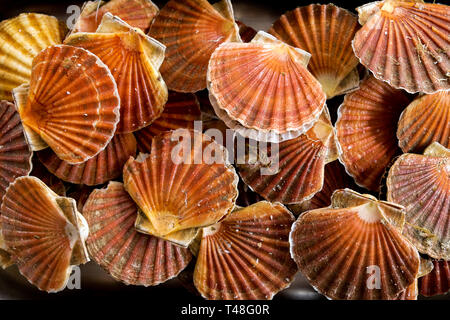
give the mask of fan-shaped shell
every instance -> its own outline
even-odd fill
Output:
[[[423,277],[419,278],[419,290],[421,295],[428,296],[433,296],[438,295],[445,294],[450,291],[450,261],[438,260],[433,259],[432,262],[434,267],[432,271],[428,274]]]
[[[289,231],[294,219],[293,215],[283,206],[277,203],[273,204],[265,201],[261,201],[248,207],[235,210],[219,223],[204,229],[194,275],[194,284],[205,299],[223,300],[252,299],[270,299],[278,292],[289,286],[297,272],[297,268],[289,253]]]
[[[398,158],[390,170],[387,180],[388,200],[405,206],[407,225],[404,233],[417,248],[421,252],[438,259],[450,260],[450,150],[443,147],[436,142],[425,150],[424,155],[410,154],[405,154]]]
[[[167,48],[164,62],[161,68],[161,72],[170,90],[185,92],[195,92],[206,88],[206,76],[209,60],[213,52],[220,44],[230,41],[239,41],[238,28],[234,21],[232,8],[230,0],[222,0],[213,6],[206,0],[187,0],[181,1],[171,0],[163,7],[150,28],[149,35],[164,44]]]
[[[401,91],[392,88],[387,84],[369,76],[361,84],[358,90],[345,96],[343,104],[339,107],[336,125],[337,136],[340,147],[340,154],[339,158],[346,168],[347,172],[354,178],[357,184],[374,191],[379,190],[381,178],[386,168],[395,155],[400,153],[396,136],[396,131],[398,120],[402,111],[409,104],[409,98]]]
[[[201,115],[199,103],[195,95],[188,93],[169,92],[168,100],[160,117],[154,121],[151,125],[144,128],[138,131],[134,132],[138,145],[138,150],[141,152],[151,152],[151,142],[153,137],[164,132],[181,128],[190,129],[194,129],[194,121],[201,119]]]
[[[88,227],[84,218],[76,209],[76,205],[73,199],[58,196],[41,181],[34,177],[19,177],[10,186],[5,194],[1,208],[1,216],[2,234],[6,245],[21,273],[33,284],[41,290],[49,292],[56,292],[64,289],[71,273],[72,266],[85,263],[89,260],[84,242],[88,234]]]
[[[444,91],[429,95],[425,95],[413,101],[405,110],[401,116],[398,124],[397,135],[401,149],[405,152],[421,153],[427,146],[434,142],[438,142],[445,147],[450,148],[450,91]]]
[[[226,149],[199,132],[185,129],[179,129],[154,137],[152,141],[150,154],[141,154],[137,159],[131,158],[125,165],[123,175],[125,187],[140,209],[136,226],[138,230],[186,246],[190,243],[197,233],[198,228],[214,224],[232,210],[237,196],[237,188],[238,178],[233,167],[227,163],[227,154]]]
[[[113,137],[119,117],[119,111],[120,101],[115,82],[108,68],[96,56],[84,49],[65,45],[54,45],[40,52],[33,61],[33,65],[30,84],[21,86],[13,90],[16,106],[21,118],[26,137],[35,151],[50,146],[60,159],[73,164],[81,163],[95,156],[102,151]]]
[[[432,3],[424,3],[420,1],[385,0],[368,4],[357,9],[363,27],[356,33],[353,43],[353,49],[360,62],[370,70],[377,79],[385,81],[395,88],[401,88],[411,93],[419,92],[430,93],[450,89],[450,64],[449,55],[450,11],[449,6]]]
[[[41,14],[31,13],[24,13],[14,18],[0,22],[0,100],[13,100],[12,91],[14,88],[24,83],[29,82],[31,73],[33,58],[42,50],[51,45],[62,43],[66,30],[64,24],[58,22],[55,17]]]
[[[404,209],[394,204],[376,200],[371,196],[361,195],[349,189],[335,191],[333,195],[331,207],[307,211],[294,223],[290,236],[291,254],[303,275],[307,278],[312,286],[321,293],[332,299],[394,299],[414,282],[419,271],[420,260],[417,250],[401,234],[404,218]]]
[[[83,163],[73,165],[61,160],[51,149],[42,150],[37,153],[40,161],[45,165],[48,170],[62,180],[76,184],[96,185],[104,183],[121,176],[123,167],[130,156],[136,156],[136,140],[131,132],[127,134],[119,134],[115,135],[107,147],[96,156]]]
[[[352,50],[351,43],[356,32],[359,28],[356,16],[344,9],[338,7],[333,4],[322,5],[316,4],[297,8],[282,15],[272,26],[269,32],[286,43],[311,53],[311,59],[308,65],[308,69],[320,83],[328,99],[355,89],[359,86],[359,77],[357,69],[358,61]]]
[[[118,18],[108,13],[103,16],[103,20],[96,33],[75,33],[66,38],[65,44],[81,47],[97,55],[109,68],[116,81],[121,103],[120,112],[120,121],[117,128],[117,133],[129,133],[147,126],[160,116],[168,97],[167,88],[158,70],[161,63],[164,58],[164,46],[147,36],[140,30],[134,29]]]
[[[91,257],[117,280],[121,281],[127,284],[149,286],[160,284],[178,275],[187,265],[191,259],[191,255],[188,249],[180,247],[159,238],[137,232],[134,227],[138,209],[133,200],[125,190],[122,183],[116,182],[110,182],[106,188],[93,190],[82,210],[90,228],[90,234],[86,242],[87,248]]]

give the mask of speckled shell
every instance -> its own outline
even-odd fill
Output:
[[[187,246],[197,234],[198,228],[214,224],[226,215],[233,209],[237,194],[238,177],[233,167],[227,163],[227,154],[226,149],[214,142],[208,137],[196,131],[184,129],[178,129],[153,138],[150,154],[142,154],[136,159],[132,158],[124,165],[123,179],[125,188],[137,204],[141,211],[138,215],[136,226],[138,230],[176,243],[183,246]],[[211,158],[211,151],[215,151],[215,157]],[[201,159],[197,155],[204,155]]]
[[[278,292],[289,286],[297,272],[297,268],[289,253],[289,231],[294,219],[293,215],[283,206],[277,203],[273,204],[263,201],[245,208],[237,209],[217,224],[204,229],[197,261],[194,273],[194,284],[204,298],[217,300],[258,299],[271,299]]]
[[[151,142],[153,137],[164,132],[181,128],[192,129],[194,128],[194,121],[201,119],[201,115],[199,103],[195,95],[188,93],[169,92],[168,100],[160,117],[154,121],[151,125],[135,132],[134,134],[137,140],[138,150],[141,152],[150,152],[151,148]]]
[[[410,101],[404,92],[392,88],[387,84],[376,79],[371,76],[362,81],[360,87],[357,91],[346,95],[343,104],[339,107],[336,125],[337,136],[340,147],[340,154],[339,158],[346,168],[347,172],[354,178],[357,184],[373,191],[378,191],[380,187],[380,181],[385,169],[396,154],[400,153],[396,136],[397,124],[401,113]]]
[[[138,209],[133,200],[125,190],[122,183],[116,182],[110,182],[106,188],[93,190],[82,210],[90,228],[90,234],[86,242],[90,256],[114,278],[127,284],[135,285],[152,286],[162,283],[174,277],[187,266],[192,256],[188,249],[177,246],[159,238],[137,232],[134,227]]]
[[[428,274],[421,278],[419,278],[419,291],[421,295],[428,296],[433,296],[438,295],[445,294],[450,291],[450,261],[438,260],[433,259],[432,262],[434,266],[433,270]]]
[[[403,237],[401,232],[404,221],[404,208],[389,202],[378,201],[371,196],[360,194],[348,189],[334,191],[332,198],[332,203],[330,207],[308,211],[302,214],[294,224],[290,236],[291,254],[303,275],[307,278],[312,286],[321,293],[331,299],[394,299],[414,282],[419,272],[420,259],[417,251],[412,244]]]
[[[121,176],[124,165],[130,156],[135,156],[137,148],[136,144],[136,140],[132,133],[115,135],[107,147],[96,156],[81,164],[72,165],[58,158],[56,154],[49,148],[42,150],[37,153],[39,159],[46,167],[49,171],[61,179],[75,184],[96,185],[104,183]]]
[[[436,142],[425,150],[424,155],[410,154],[405,154],[398,158],[390,170],[387,178],[388,200],[405,206],[407,214],[406,213],[407,226],[404,233],[420,252],[425,253],[434,258],[439,259],[450,260],[450,231],[448,227],[450,223],[450,150],[443,147]]]
[[[0,22],[0,100],[13,100],[12,91],[14,88],[24,83],[29,82],[30,78],[33,58],[42,50],[51,45],[62,43],[66,30],[65,25],[59,22],[55,17],[41,14],[31,13],[24,13],[14,18]]]
[[[273,24],[268,32],[290,45],[297,47],[311,53],[311,58],[308,68],[322,86],[328,99],[355,89],[359,86],[359,76],[356,68],[359,62],[352,50],[351,43],[356,32],[359,28],[357,17],[348,11],[331,4],[324,5],[313,4],[297,8],[284,14]]]
[[[279,142],[297,137],[311,128],[321,114],[326,100],[326,96],[319,83],[306,68],[310,56],[307,52],[290,46],[261,31],[248,43],[225,43],[215,50],[211,58],[208,69],[207,82],[211,102],[217,114],[230,128],[235,129],[240,125],[244,130],[236,129],[241,135],[256,140]]]
[[[96,33],[74,33],[64,40],[65,44],[81,47],[95,54],[107,65],[116,81],[121,103],[120,110],[120,121],[117,127],[117,133],[127,133],[135,131],[149,125],[160,116],[168,97],[167,88],[158,70],[164,57],[164,46],[146,35],[140,30],[134,29],[118,18],[108,13],[103,16],[102,22]]]
[[[49,292],[56,292],[64,289],[66,285],[73,266],[85,263],[89,260],[84,242],[88,235],[88,227],[84,218],[76,209],[75,201],[71,198],[59,197],[41,181],[34,177],[19,177],[6,191],[1,208],[1,216],[2,234],[6,245],[21,273],[33,284],[41,290]]]
[[[151,26],[149,35],[161,42],[167,47],[165,59],[161,71],[169,89],[182,92],[195,92],[206,88],[206,75],[209,59],[216,48],[224,42],[240,40],[237,26],[234,21],[233,12],[230,0],[222,0],[213,5],[206,0],[185,0],[181,1],[171,0],[163,7]]]
[[[361,62],[365,66],[373,73],[376,78],[385,81],[395,88],[401,88],[411,93],[419,92],[430,93],[450,89],[450,63],[449,56],[450,10],[449,6],[419,1],[386,0],[378,2],[374,2],[358,8],[360,21],[364,26],[356,33],[353,43],[354,52]]]
[[[60,196],[66,196],[66,189],[64,184],[62,180],[57,177],[50,172],[46,168],[37,157],[35,152],[32,161],[32,169],[29,175],[38,178],[45,184],[54,192]]]
[[[119,117],[119,111],[120,101],[115,82],[108,68],[93,54],[83,49],[65,45],[54,45],[40,52],[33,61],[33,65],[30,84],[15,88],[13,92],[16,106],[21,118],[27,140],[35,151],[43,149],[48,145],[57,154],[59,158],[72,164],[81,163],[95,156],[102,151],[113,137]]]
[[[445,147],[450,148],[450,91],[444,91],[433,94],[420,97],[413,101],[405,110],[402,114],[398,123],[397,136],[399,141],[399,145],[404,152],[421,153],[429,145],[434,142],[438,142]]]

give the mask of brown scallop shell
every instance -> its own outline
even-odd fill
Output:
[[[85,263],[89,260],[84,242],[88,235],[88,227],[84,218],[76,209],[76,205],[74,199],[58,196],[40,180],[34,177],[19,177],[10,186],[5,194],[1,208],[1,216],[2,234],[6,245],[21,273],[33,284],[41,290],[49,292],[56,292],[64,289],[69,278],[73,266]]]
[[[320,83],[328,99],[355,89],[359,86],[359,77],[357,69],[358,61],[352,50],[351,43],[356,32],[359,28],[357,17],[348,11],[333,4],[322,5],[316,4],[297,8],[282,15],[270,28],[269,32],[289,45],[297,47],[311,53],[311,58],[308,69]]]
[[[297,272],[297,268],[289,253],[289,231],[294,219],[293,215],[283,206],[277,203],[273,204],[265,201],[261,201],[248,207],[237,209],[220,222],[204,229],[194,275],[194,284],[204,298],[217,300],[270,299],[278,292],[289,286]]]
[[[401,88],[411,93],[419,92],[430,93],[450,89],[450,62],[448,53],[450,28],[450,6],[420,1],[392,0],[386,0],[370,3],[358,8],[360,22],[364,25],[356,34],[352,44],[354,51],[360,62],[370,70],[377,79],[385,81],[395,88]]]
[[[448,261],[431,259],[434,267],[432,271],[428,274],[423,277],[419,278],[419,291],[421,295],[428,296],[433,296],[438,295],[445,294],[450,291],[450,262]]]

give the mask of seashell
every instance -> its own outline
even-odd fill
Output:
[[[194,121],[202,119],[198,100],[194,94],[173,92],[169,92],[168,100],[160,117],[154,121],[151,125],[135,132],[134,132],[137,142],[139,152],[151,152],[151,142],[153,137],[164,132],[181,128],[190,129],[194,129]]]
[[[116,81],[121,103],[120,112],[120,121],[117,128],[117,133],[127,133],[135,131],[149,125],[161,115],[168,96],[167,88],[158,70],[164,58],[164,52],[165,48],[162,44],[147,36],[140,29],[134,29],[119,18],[106,12],[96,33],[78,33],[70,35],[65,41],[66,44],[84,48],[98,56],[109,68]]]
[[[86,242],[90,256],[114,278],[127,284],[149,286],[157,285],[177,276],[188,264],[192,257],[188,249],[182,248],[159,238],[137,232],[134,227],[138,209],[133,200],[125,190],[122,183],[111,181],[106,188],[93,190],[82,210],[90,228],[90,234]]]
[[[248,207],[237,209],[224,218],[221,222],[204,229],[197,261],[194,273],[194,284],[204,298],[218,300],[238,300],[271,299],[278,292],[288,287],[292,282],[297,272],[297,268],[289,253],[289,231],[294,219],[293,215],[283,206],[278,203],[273,204],[265,201],[261,201]]]
[[[66,28],[64,24],[58,22],[57,18],[43,14],[31,13],[23,13],[16,17],[0,22],[0,100],[13,100],[12,91],[14,88],[24,83],[29,82],[31,73],[33,58],[42,50],[52,45],[61,43],[66,33]]]
[[[6,245],[21,273],[31,283],[41,290],[49,292],[56,292],[64,289],[67,283],[73,266],[85,263],[89,260],[84,242],[88,235],[88,227],[84,218],[76,209],[76,205],[74,199],[58,196],[41,181],[35,177],[19,177],[10,185],[5,194],[1,208],[1,216],[2,234]]]
[[[233,209],[237,194],[237,188],[238,178],[233,167],[227,163],[227,154],[226,149],[199,132],[185,129],[179,129],[154,137],[152,141],[150,154],[141,154],[135,159],[131,157],[124,166],[123,179],[125,188],[137,204],[140,210],[136,224],[137,231],[147,233],[171,241],[183,246],[188,246],[197,233],[198,228],[212,225],[221,219]]]
[[[83,213],[83,207],[91,193],[93,192],[95,188],[91,186],[83,185],[74,185],[69,191],[68,196],[72,198],[76,201],[77,205],[77,208],[79,212]]]
[[[59,158],[72,164],[82,163],[95,156],[104,149],[112,138],[119,120],[119,112],[120,100],[114,79],[106,66],[93,54],[83,49],[65,45],[54,45],[40,52],[33,61],[33,66],[30,84],[21,86],[13,90],[14,99],[24,127],[25,135],[33,150],[38,151],[49,145]]]
[[[5,269],[13,265],[10,254],[6,251],[2,249],[0,249],[0,268]],[[1,242],[1,238],[0,240]]]
[[[413,245],[403,237],[401,233],[404,222],[404,208],[392,203],[376,200],[373,196],[360,194],[349,189],[342,189],[334,192],[331,201],[330,207],[308,211],[302,214],[294,224],[290,235],[291,255],[296,262],[301,272],[315,289],[331,299],[394,299],[414,282],[419,272],[420,261],[418,252]]]
[[[119,17],[131,26],[136,28],[140,28],[143,32],[147,32],[153,19],[158,13],[159,9],[151,0],[111,0],[107,2],[101,1],[88,1],[84,3],[81,13],[74,25],[73,32],[95,32],[101,22],[103,16],[108,12]]]
[[[233,9],[229,0],[222,0],[213,5],[206,0],[187,0],[181,1],[171,0],[163,7],[150,28],[149,35],[164,44],[167,48],[164,62],[161,68],[161,72],[170,90],[182,92],[195,92],[206,88],[206,76],[209,59],[216,48],[222,43],[232,41],[240,41],[238,28],[234,21]]]
[[[402,292],[399,295],[396,299],[397,300],[417,300],[418,293],[418,280],[416,279],[415,281]]]
[[[257,33],[257,31],[256,30],[240,21],[236,21],[237,27],[238,25],[239,33],[240,37],[243,42],[250,42],[254,37]]]
[[[407,225],[404,232],[405,236],[416,246],[419,251],[437,259],[450,260],[450,231],[448,227],[450,223],[450,150],[443,147],[436,141],[426,149],[423,155],[411,154],[405,154],[399,157],[391,168],[387,178],[388,200],[405,206]]]
[[[432,271],[423,277],[419,278],[419,291],[421,295],[428,296],[433,296],[438,295],[445,294],[450,291],[450,262],[448,261],[431,259],[432,263],[434,267]]]
[[[438,142],[445,147],[450,148],[450,92],[444,91],[429,95],[425,95],[415,100],[405,109],[400,118],[397,131],[397,135],[401,149],[405,152],[421,153],[429,145],[434,142]]]
[[[60,179],[48,171],[44,165],[40,162],[38,158],[35,153],[32,159],[32,169],[29,175],[38,178],[54,192],[60,196],[66,196],[66,189],[64,184],[61,179]],[[77,211],[81,212],[80,210]]]
[[[212,55],[209,65],[207,77],[208,88],[211,102],[217,115],[231,128],[236,130],[242,136],[261,141],[280,142],[297,137],[311,128],[320,116],[326,101],[326,95],[322,90],[320,84],[309,72],[306,68],[310,54],[300,49],[292,47],[276,39],[270,35],[260,31],[250,43],[223,43]]]
[[[65,181],[76,184],[95,185],[104,183],[121,176],[123,167],[130,156],[135,156],[137,148],[136,139],[132,133],[115,135],[105,149],[96,156],[83,163],[73,165],[61,160],[51,149],[47,148],[37,153],[39,159],[52,174]]]
[[[352,44],[354,51],[360,62],[370,70],[377,79],[385,81],[395,88],[401,88],[411,93],[421,92],[430,93],[450,89],[450,63],[448,49],[449,45],[450,21],[450,10],[448,6],[434,3],[423,3],[422,1],[386,0],[368,4],[358,8],[360,23],[364,25],[356,34]]]
[[[345,96],[343,104],[339,107],[336,128],[340,149],[339,159],[346,169],[348,174],[352,176],[357,184],[370,190],[378,191],[380,187],[380,181],[385,169],[396,154],[400,153],[396,137],[396,131],[398,120],[402,111],[409,104],[409,99],[402,91],[391,88],[388,84],[369,77],[362,81],[358,90]]]
[[[359,77],[357,67],[359,62],[352,50],[351,43],[356,32],[359,28],[356,16],[348,11],[333,4],[322,5],[316,4],[297,8],[282,15],[272,26],[269,31],[274,36],[292,46],[297,47],[311,53],[311,57],[308,69],[320,83],[328,99],[355,89],[359,87]]]

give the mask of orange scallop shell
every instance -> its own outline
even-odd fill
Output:
[[[419,293],[418,284],[418,280],[416,279],[415,281],[402,292],[400,293],[396,299],[397,300],[417,300],[417,297]]]
[[[33,150],[40,150],[49,145],[59,158],[72,164],[81,163],[95,156],[104,149],[113,137],[119,117],[119,111],[120,101],[115,82],[108,68],[93,54],[83,49],[65,45],[54,45],[40,52],[33,61],[33,67],[29,86],[23,85],[13,90],[17,108],[20,115],[27,139],[32,144]]]
[[[339,158],[346,168],[347,172],[354,178],[357,184],[373,191],[379,190],[381,178],[386,168],[395,155],[400,152],[396,138],[396,131],[398,120],[402,111],[409,104],[409,99],[403,91],[392,88],[387,84],[369,76],[362,82],[358,90],[345,96],[343,104],[339,107],[336,125],[337,136],[340,147],[340,154]]]
[[[421,295],[428,296],[433,296],[438,295],[445,294],[450,291],[450,261],[438,260],[433,259],[432,262],[434,266],[433,270],[428,274],[423,277],[419,278],[419,291]]]
[[[402,236],[401,232],[404,221],[404,208],[391,203],[377,200],[370,195],[363,195],[348,189],[334,191],[332,198],[332,203],[330,207],[308,211],[302,214],[294,224],[290,235],[291,253],[300,270],[314,288],[329,298],[334,299],[394,299],[414,282],[419,272],[420,259],[417,251],[414,246]]]
[[[85,263],[89,260],[84,242],[88,234],[88,226],[82,215],[76,209],[76,205],[74,199],[58,196],[40,180],[34,177],[19,177],[6,191],[1,208],[1,216],[2,234],[6,245],[21,273],[33,284],[41,290],[49,292],[56,292],[64,289],[69,278],[73,266]]]
[[[405,110],[402,114],[398,123],[397,136],[401,149],[405,152],[421,153],[429,145],[434,142],[438,142],[445,147],[450,148],[450,91],[444,91],[429,95],[425,95],[413,101]]]
[[[159,238],[137,232],[134,227],[138,209],[133,200],[125,190],[122,183],[116,182],[110,182],[106,188],[93,190],[82,210],[90,228],[90,234],[86,242],[90,256],[114,278],[127,284],[135,285],[152,286],[162,283],[178,275],[188,264],[191,259],[191,254],[188,249],[177,246]]]
[[[265,201],[261,201],[248,207],[235,210],[219,223],[202,230],[203,234],[194,274],[194,284],[204,298],[217,300],[258,299],[271,299],[278,292],[289,286],[297,272],[297,268],[289,253],[289,232],[294,219],[293,215],[283,206],[277,203],[273,204]]]
[[[39,159],[49,171],[61,179],[68,182],[76,184],[95,185],[104,183],[121,176],[123,167],[130,156],[135,156],[137,148],[136,144],[136,140],[132,133],[115,135],[105,149],[96,156],[83,163],[72,165],[62,160],[50,149],[45,149],[37,153]]]
[[[424,3],[420,1],[385,0],[368,4],[357,9],[363,27],[356,33],[353,43],[353,49],[360,62],[370,70],[377,79],[385,81],[395,88],[401,88],[411,93],[419,92],[430,93],[450,89],[450,62],[449,57],[450,11],[449,6],[432,3]]]
[[[273,24],[268,32],[290,45],[297,47],[311,53],[311,58],[308,69],[320,83],[328,99],[355,89],[359,86],[359,76],[356,68],[359,62],[352,50],[351,43],[356,32],[359,28],[356,16],[348,11],[333,4],[322,5],[316,4],[297,8],[284,14]]]

